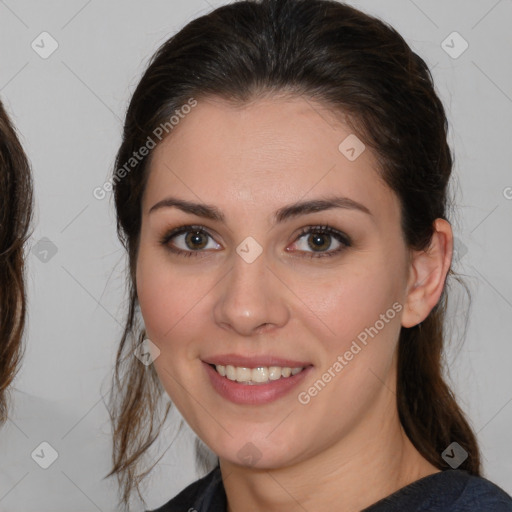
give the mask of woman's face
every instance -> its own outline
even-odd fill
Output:
[[[279,467],[318,455],[350,435],[368,439],[395,412],[395,352],[410,279],[409,252],[401,235],[399,199],[378,177],[375,157],[326,108],[302,98],[288,99],[273,97],[236,108],[221,100],[202,100],[153,152],[148,182],[143,199],[141,236],[136,275],[138,296],[148,337],[161,351],[153,363],[165,389],[193,430],[223,460],[259,467]],[[305,368],[289,378],[290,368]],[[176,201],[184,202],[194,210],[176,206]],[[186,229],[172,236],[171,231],[187,225]]]

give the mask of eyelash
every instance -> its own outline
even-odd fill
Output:
[[[298,240],[307,234],[313,234],[318,233],[330,235],[342,244],[339,248],[328,252],[310,252],[306,251],[307,257],[313,258],[326,257],[331,257],[337,255],[352,245],[350,238],[343,233],[329,226],[309,226],[302,228],[296,240]],[[172,247],[169,243],[173,238],[183,233],[196,232],[212,237],[202,226],[194,225],[185,225],[174,229],[165,234],[160,240],[160,244],[165,247],[171,252],[186,257],[192,256],[196,257],[205,251],[199,250],[195,250],[186,251]]]

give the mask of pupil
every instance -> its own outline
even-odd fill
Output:
[[[203,248],[206,244],[203,242],[201,245],[201,237],[203,236],[202,233],[198,232],[191,232],[187,235],[186,240],[188,245],[189,242],[193,247],[190,248],[195,249],[199,249]],[[200,247],[197,246],[200,245]]]
[[[314,234],[313,236],[312,234],[313,245],[310,244],[310,247],[318,249],[318,248],[323,249],[325,249],[329,247],[329,242],[325,243],[327,238],[326,235],[320,234]]]

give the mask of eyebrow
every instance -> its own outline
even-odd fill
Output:
[[[373,216],[370,210],[362,204],[346,197],[334,196],[336,197],[321,198],[312,200],[293,203],[277,210],[273,216],[273,224],[280,223],[293,218],[303,215],[327,210],[335,208],[354,210]],[[202,203],[196,203],[172,197],[167,197],[154,205],[149,209],[149,214],[164,208],[176,207],[184,212],[215,221],[225,222],[225,216],[216,206]]]

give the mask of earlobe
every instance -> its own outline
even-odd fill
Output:
[[[426,250],[413,252],[411,263],[410,276],[402,321],[402,327],[412,327],[422,322],[438,302],[443,290],[447,274],[451,265],[453,246],[453,235],[450,223],[443,219],[439,218],[434,221],[434,231],[430,246]]]

